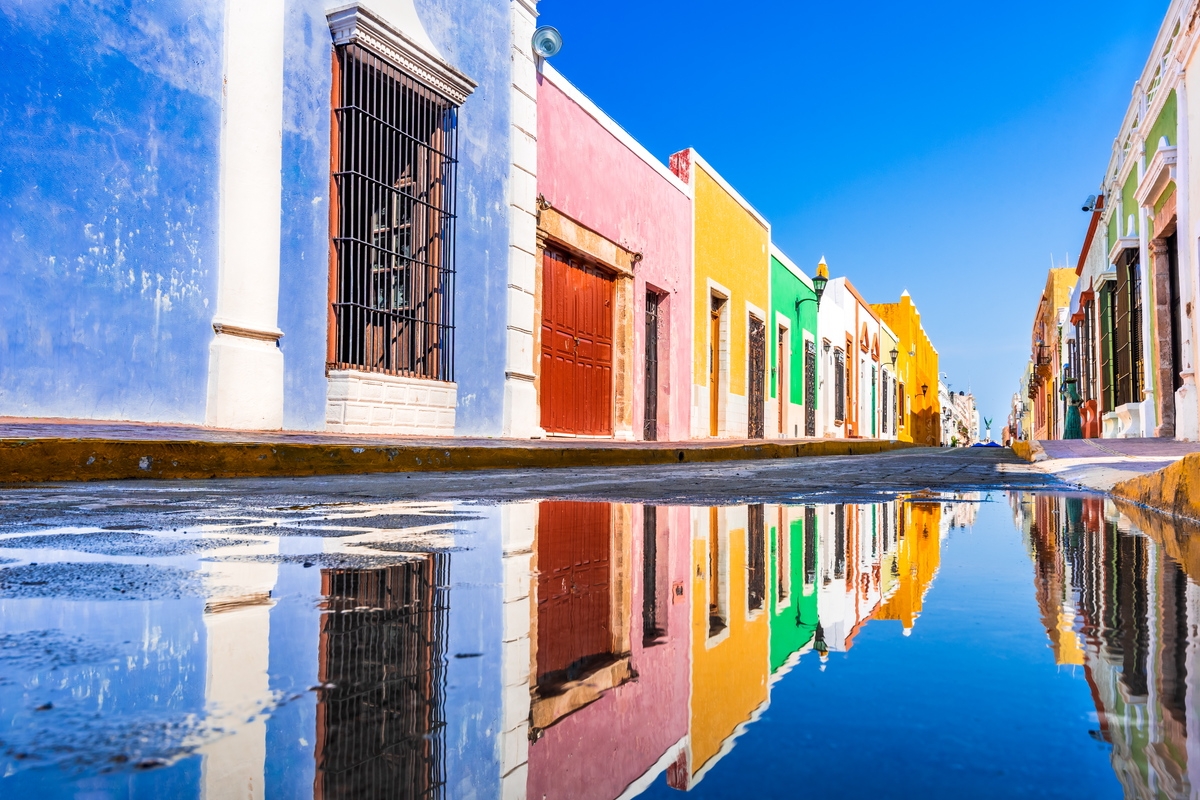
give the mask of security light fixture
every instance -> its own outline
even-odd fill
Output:
[[[563,44],[562,36],[554,26],[541,26],[535,30],[532,39],[532,47],[536,55],[542,58],[548,58],[552,57],[560,52]]]
[[[1097,202],[1097,195],[1089,195],[1082,207],[1082,211],[1087,212],[1091,212],[1096,210]]]

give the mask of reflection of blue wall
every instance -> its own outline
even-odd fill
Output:
[[[0,414],[105,417],[199,422],[203,420],[211,307],[215,300],[221,22],[221,4],[194,0],[135,4],[130,0],[101,0],[95,3],[18,4],[0,12],[0,124],[5,136],[0,158]]]
[[[470,509],[486,518],[458,526],[465,532],[456,539],[456,546],[465,548],[452,554],[450,565],[450,613],[446,701],[447,797],[500,797],[500,762],[497,748],[502,722],[502,664],[501,660],[503,591],[501,512],[498,507]]]

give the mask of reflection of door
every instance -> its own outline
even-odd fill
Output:
[[[787,329],[779,326],[777,338],[777,351],[776,358],[777,366],[776,387],[778,406],[778,433],[782,435],[786,434],[788,399],[787,401],[788,375],[786,367],[786,345],[785,347]]]
[[[644,438],[647,442],[657,440],[658,390],[658,335],[660,298],[655,292],[647,292],[646,297],[645,363],[646,367],[645,377]]]
[[[816,366],[816,347],[815,340],[805,340],[804,382],[805,386],[804,402],[805,406],[805,435],[809,437],[816,437],[816,405],[817,389]]]
[[[578,678],[609,660],[612,652],[610,569],[611,507],[608,503],[556,502],[540,503],[537,545],[538,580],[537,591],[537,683],[542,686],[558,684]]]
[[[764,396],[766,361],[766,328],[763,322],[752,316],[749,319],[749,345],[748,434],[749,438],[763,438],[765,434],[765,400]]]
[[[720,359],[720,320],[723,302],[720,298],[712,297],[710,312],[710,329],[709,336],[710,342],[709,365],[710,419],[710,435],[716,437],[719,433],[720,379],[721,364]]]
[[[614,280],[591,265],[547,249],[544,256],[540,402],[542,427],[551,432],[596,435],[612,435],[612,372]]]

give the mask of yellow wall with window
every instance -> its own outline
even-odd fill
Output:
[[[694,188],[695,240],[695,290],[694,383],[708,392],[709,376],[709,325],[712,293],[709,287],[710,280],[728,289],[729,339],[728,362],[729,377],[728,393],[742,397],[747,395],[748,303],[758,308],[768,331],[774,330],[769,317],[770,302],[769,285],[769,227],[721,184],[709,167],[692,154],[691,181]],[[702,413],[693,426],[707,432],[708,417]]]
[[[921,323],[920,314],[908,292],[904,292],[897,303],[873,304],[872,309],[897,336],[899,354],[896,366],[897,379],[903,383],[904,412],[900,417],[901,426],[898,430],[898,439],[937,447],[941,440],[940,404],[938,398],[939,365],[937,352]]]

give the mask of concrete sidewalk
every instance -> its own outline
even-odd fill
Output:
[[[907,443],[864,439],[708,440],[681,442],[623,442],[606,439],[558,438],[535,440],[468,438],[430,438],[310,432],[237,431],[188,426],[89,421],[0,418],[0,483],[134,479],[200,479],[246,477],[293,477],[323,475],[520,468],[631,466],[872,454],[913,447]]]
[[[1190,454],[1200,452],[1200,443],[1151,438],[1129,438],[1123,439],[1051,440],[1038,442],[1035,451],[1035,468],[1071,484],[1106,492],[1118,483],[1168,467]],[[1044,455],[1036,454],[1039,447]]]

